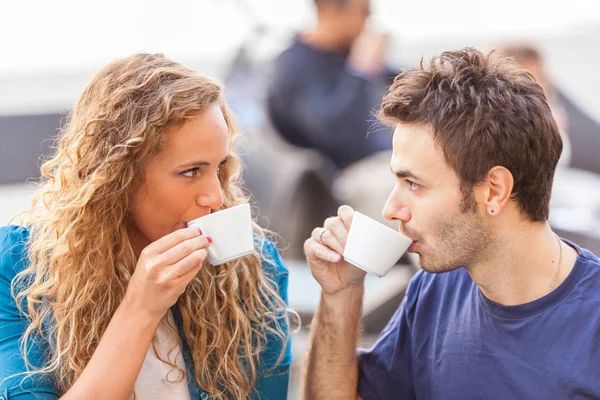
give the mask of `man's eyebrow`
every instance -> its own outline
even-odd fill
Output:
[[[393,174],[397,177],[401,179],[410,178],[408,179],[413,179],[418,181],[422,181],[424,180],[420,177],[412,173],[411,171],[407,170],[402,170],[394,171],[392,167],[390,165],[390,169]]]

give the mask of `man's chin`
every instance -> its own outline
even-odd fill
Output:
[[[459,266],[450,265],[432,262],[428,262],[428,260],[423,258],[420,254],[419,260],[419,264],[420,268],[426,272],[435,274],[442,273],[450,272],[459,268]]]

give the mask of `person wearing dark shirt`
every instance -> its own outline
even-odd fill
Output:
[[[507,44],[499,48],[500,52],[514,58],[520,66],[530,72],[536,80],[543,88],[560,130],[564,141],[567,146],[561,159],[562,166],[585,170],[600,175],[600,158],[596,156],[600,150],[600,124],[583,111],[558,87],[553,83],[548,74],[543,55],[539,49],[532,45],[519,43],[517,44]]]
[[[338,168],[342,169],[375,153],[391,149],[391,135],[367,135],[374,123],[373,112],[378,105],[383,92],[381,82],[387,71],[383,59],[385,36],[365,31],[364,27],[370,12],[369,0],[316,0],[318,20],[317,26],[312,30],[298,35],[291,46],[280,55],[275,62],[267,99],[269,116],[274,126],[282,137],[294,145],[317,149],[330,158]]]
[[[382,219],[380,211],[393,184],[389,179],[388,171],[391,154],[391,129],[377,123],[374,115],[387,86],[397,74],[383,62],[389,37],[366,26],[370,13],[370,0],[315,0],[317,12],[317,23],[314,29],[298,34],[291,45],[275,61],[268,88],[267,105],[269,118],[276,131],[288,142],[297,146],[315,149],[332,161],[339,171],[333,190],[340,199],[351,204],[372,217]],[[370,197],[364,197],[364,191],[356,191],[357,184],[369,187]]]
[[[371,349],[354,349],[359,339],[365,272],[344,261],[342,256],[354,211],[349,206],[341,206],[336,217],[328,218],[304,244],[310,270],[322,289],[319,307],[312,321],[304,384],[304,397],[311,400],[362,399],[487,399],[600,399],[600,259],[589,251],[555,234],[547,222],[554,175],[563,147],[560,133],[542,90],[529,73],[517,66],[513,59],[469,49],[445,52],[415,69],[401,73],[384,98],[379,117],[395,127],[391,168],[397,182],[383,211],[387,219],[399,221],[399,230],[414,241],[407,251],[418,254],[422,270],[414,276],[398,309]]]

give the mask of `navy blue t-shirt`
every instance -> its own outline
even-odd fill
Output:
[[[359,394],[365,400],[386,399],[503,399],[600,399],[600,260],[590,252],[569,242],[578,251],[579,256],[573,270],[562,284],[546,296],[526,304],[515,306],[503,306],[486,298],[464,268],[442,274],[432,274],[421,271],[412,280],[403,302],[371,350],[359,350]]]

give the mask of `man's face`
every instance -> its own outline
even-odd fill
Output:
[[[421,269],[433,273],[450,271],[474,263],[479,255],[488,247],[491,241],[491,234],[481,215],[473,193],[463,196],[458,177],[454,171],[446,162],[441,148],[435,144],[432,134],[427,126],[411,124],[398,124],[394,134],[391,168],[396,177],[396,185],[388,200],[383,212],[385,219],[400,221],[399,231],[415,241],[408,251],[419,254]]]

